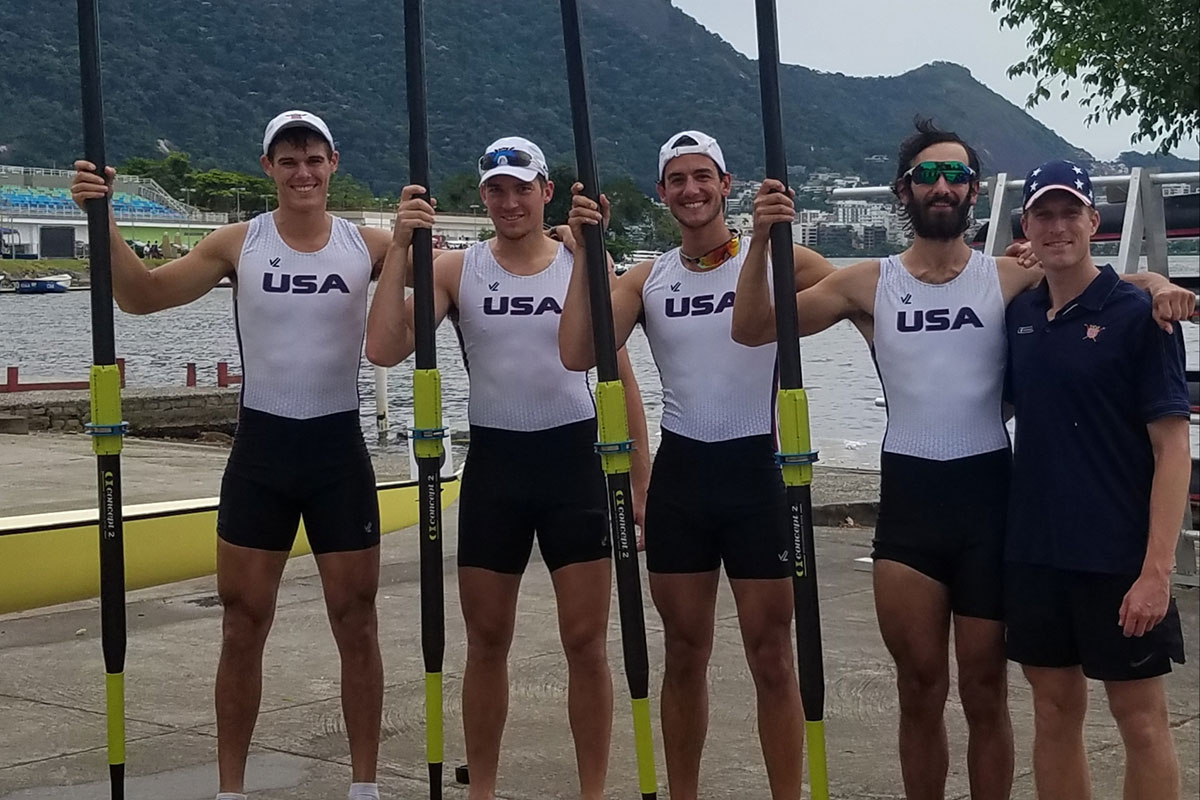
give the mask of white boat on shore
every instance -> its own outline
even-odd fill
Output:
[[[72,277],[69,273],[35,278],[19,278],[14,281],[16,294],[39,294],[64,293],[70,290]]]

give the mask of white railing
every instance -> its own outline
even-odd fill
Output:
[[[1165,184],[1200,184],[1200,172],[1161,173],[1152,168],[1135,167],[1126,175],[1097,176],[1091,179],[1093,187],[1128,187],[1120,245],[1115,268],[1126,273],[1137,272],[1144,241],[1148,270],[1167,275],[1167,236],[1161,186]],[[980,183],[980,194],[989,196],[992,201],[984,252],[991,255],[1001,255],[1012,241],[1011,215],[1018,205],[1018,196],[1024,185],[1023,179],[1010,179],[1008,173],[1000,173]],[[894,197],[891,186],[868,186],[834,189],[828,195],[835,200]],[[996,186],[1004,187],[998,193]]]

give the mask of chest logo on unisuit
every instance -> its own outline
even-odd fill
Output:
[[[493,296],[484,296],[482,308],[484,315],[536,316],[548,313],[561,314],[562,310],[555,297],[545,297],[540,299],[530,296],[521,297]]]
[[[734,306],[735,292],[730,291],[718,298],[712,294],[704,294],[695,296],[667,297],[665,303],[665,313],[667,317],[705,316],[712,314],[719,314]]]
[[[908,311],[897,311],[897,331],[902,332],[936,331],[957,330],[964,327],[984,328],[983,322],[970,306],[960,308],[952,317],[949,308]]]

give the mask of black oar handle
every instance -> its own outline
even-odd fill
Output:
[[[766,177],[780,181],[787,188],[787,161],[784,144],[778,68],[779,55],[775,0],[756,0],[760,86],[766,157]],[[781,388],[788,389],[803,387],[803,383],[795,303],[794,264],[791,227],[780,222],[771,228],[771,246],[778,341],[778,355]]]
[[[575,0],[560,0],[567,56],[566,62],[578,176],[586,196],[599,204],[600,190],[591,132],[585,68],[583,60],[579,9]],[[598,380],[604,382],[618,379],[616,349],[611,325],[612,313],[604,235],[600,226],[590,225],[584,227],[588,282]]]
[[[427,200],[431,201],[427,109],[427,86],[425,66],[423,0],[404,0],[405,26],[406,85],[409,128],[409,183],[425,187]],[[436,360],[432,274],[432,230],[419,228],[414,231],[412,247],[414,298],[414,314],[416,369],[431,369],[436,367]]]
[[[115,348],[113,332],[109,204],[100,198],[87,204],[93,355],[94,363],[102,365],[115,364]],[[98,175],[104,178],[106,162],[99,35],[99,13],[97,0],[77,0],[80,53],[84,147],[85,158],[94,164]]]

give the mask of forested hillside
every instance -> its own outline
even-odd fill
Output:
[[[111,162],[161,154],[161,146],[188,152],[196,166],[255,171],[262,127],[273,114],[290,107],[306,107],[324,116],[338,138],[345,170],[379,193],[393,193],[406,174],[407,127],[404,106],[402,3],[371,0],[106,0],[101,4],[106,112]],[[672,132],[689,126],[708,130],[722,141],[734,174],[752,178],[761,173],[762,150],[756,65],[664,0],[583,0],[595,132],[602,175],[630,175],[646,190],[653,183],[657,147]],[[501,134],[522,133],[542,143],[552,164],[573,161],[558,4],[552,0],[439,0],[426,4],[432,163],[435,181],[471,168],[484,145]],[[976,142],[989,170],[1022,171],[1051,156],[1088,156],[952,64],[936,63],[893,78],[853,78],[789,65],[781,76],[790,163],[860,172],[875,180],[887,179],[892,167],[863,162],[871,154],[894,154],[897,142],[910,131],[913,114],[930,115]],[[81,150],[74,3],[56,1],[0,0],[0,164],[65,165]],[[839,35],[853,48],[853,28],[809,35]]]

